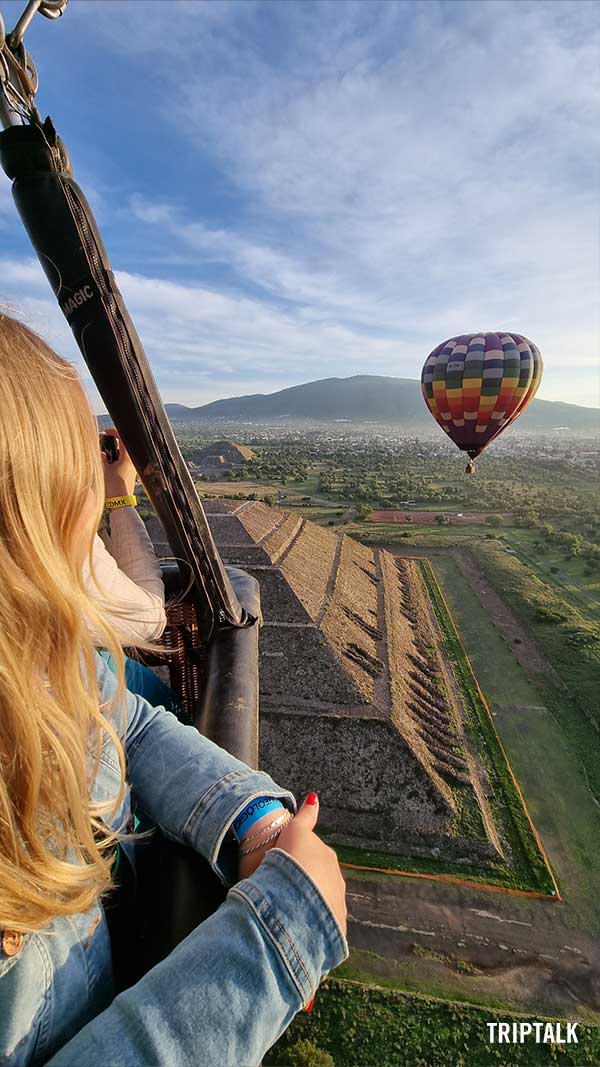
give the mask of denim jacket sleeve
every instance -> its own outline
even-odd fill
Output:
[[[154,708],[142,697],[127,693],[127,718],[124,738],[128,782],[136,801],[169,838],[191,846],[208,860],[223,882],[231,884],[236,874],[228,864],[226,851],[221,848],[226,834],[235,818],[252,799],[267,794],[278,797],[295,812],[296,804],[292,793],[278,786],[268,774],[253,770],[201,735],[194,727],[181,724],[173,714],[160,707]],[[97,657],[101,701],[113,702],[117,691],[116,678],[102,659]],[[114,724],[119,727],[120,714],[117,708]],[[103,753],[103,759],[110,759],[110,753]]]
[[[313,993],[322,977],[347,956],[346,940],[312,880],[288,854],[273,848],[252,876],[236,884],[216,913],[194,930],[165,960],[117,998],[53,1057],[47,1067],[75,1067],[100,1061],[106,1067],[255,1067]]]

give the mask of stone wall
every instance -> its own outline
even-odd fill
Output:
[[[497,852],[486,839],[467,839],[449,836],[452,813],[406,744],[391,724],[357,716],[334,716],[328,713],[304,715],[298,712],[281,713],[263,708],[261,715],[260,763],[276,780],[288,784],[300,802],[310,790],[318,791],[320,799],[320,829],[331,842],[400,855],[444,856],[458,863],[471,864],[475,861],[485,864],[497,859]]]

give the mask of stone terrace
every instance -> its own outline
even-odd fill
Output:
[[[496,858],[501,845],[488,813],[470,822],[481,826],[466,836],[458,829],[459,811],[467,794],[470,807],[487,806],[485,775],[465,737],[461,709],[442,681],[439,643],[416,562],[404,560],[399,566],[389,553],[361,545],[350,538],[257,501],[203,500],[214,538],[225,561],[246,568],[260,583],[264,623],[260,641],[261,707],[261,765],[278,780],[290,785],[299,797],[316,788],[321,798],[321,825],[336,842],[396,853],[444,855],[455,861],[484,863]]]

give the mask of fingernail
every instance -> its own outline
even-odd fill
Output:
[[[307,797],[305,801],[306,805],[313,806],[317,804],[318,800],[318,794],[315,792],[310,792]]]
[[[315,1000],[315,999],[314,995],[304,1009],[306,1013],[311,1013],[313,1009]],[[313,795],[315,794],[310,794]]]

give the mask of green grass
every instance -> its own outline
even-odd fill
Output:
[[[553,677],[546,672],[535,675],[534,680],[543,697],[542,701],[560,722],[571,747],[584,767],[590,786],[600,801],[600,624],[592,622],[569,604],[546,582],[542,580],[514,556],[510,556],[496,543],[489,542],[472,548],[487,578],[521,621],[542,652],[555,673]]]
[[[569,739],[551,712],[544,706],[545,696],[529,678],[452,557],[440,554],[433,563],[436,575],[449,605],[479,682],[495,717],[495,724],[507,751],[512,767],[523,790],[530,814],[558,873],[562,891],[579,925],[600,931],[600,813],[591,796],[581,765],[571,749]]]
[[[540,1016],[512,1015],[504,1011],[498,1014],[488,1009],[416,995],[345,979],[330,979],[319,989],[312,1014],[300,1013],[283,1036],[265,1058],[265,1067],[285,1067],[287,1050],[300,1039],[307,1039],[331,1054],[337,1067],[457,1067],[535,1067],[548,1064],[576,1065],[580,1067],[596,1067],[600,1060],[600,1027],[579,1025],[578,1044],[567,1046],[538,1045],[531,1041],[513,1045],[490,1045],[487,1023],[491,1021],[540,1021]]]
[[[475,674],[489,702],[504,704],[538,705],[542,703],[540,694],[516,659],[509,644],[493,623],[486,608],[467,580],[450,554],[440,554],[431,563],[448,603],[474,669]]]
[[[579,763],[558,724],[546,708],[508,707],[499,711],[495,721],[508,750],[513,768],[523,790],[530,814],[547,850],[559,880],[561,893],[569,909],[569,921],[580,928],[600,934],[600,810],[596,807]]]
[[[500,530],[503,542],[515,550],[519,559],[524,562],[543,580],[555,588],[566,601],[593,620],[600,620],[600,570],[595,570],[590,574],[586,574],[587,561],[581,557],[566,560],[564,546],[544,541],[537,530],[512,529]],[[544,554],[538,554],[535,541],[541,541],[546,550]],[[552,573],[551,567],[558,568],[556,573]]]
[[[386,853],[344,846],[335,845],[335,850],[341,862],[381,870],[423,874],[433,876],[450,876],[480,885],[493,885],[504,888],[546,893],[550,894],[551,888],[550,883],[542,888],[527,875],[521,875],[501,863],[488,867],[469,866],[454,864],[446,859],[436,859],[424,857],[399,856]]]
[[[513,864],[510,869],[504,868],[497,873],[515,888],[523,888],[554,894],[552,880],[538,846],[506,760],[498,742],[498,737],[479,692],[452,620],[449,616],[429,561],[422,560],[420,567],[444,640],[445,649],[452,666],[454,675],[461,691],[462,701],[471,737],[477,744],[480,758],[486,769],[492,788],[490,800],[492,810],[509,842],[512,854]]]
[[[299,494],[309,496],[317,496],[321,500],[325,500],[325,497],[320,493],[319,488],[320,481],[318,472],[313,472],[308,474],[304,480],[288,480],[285,487],[281,488],[287,491],[292,491]]]

